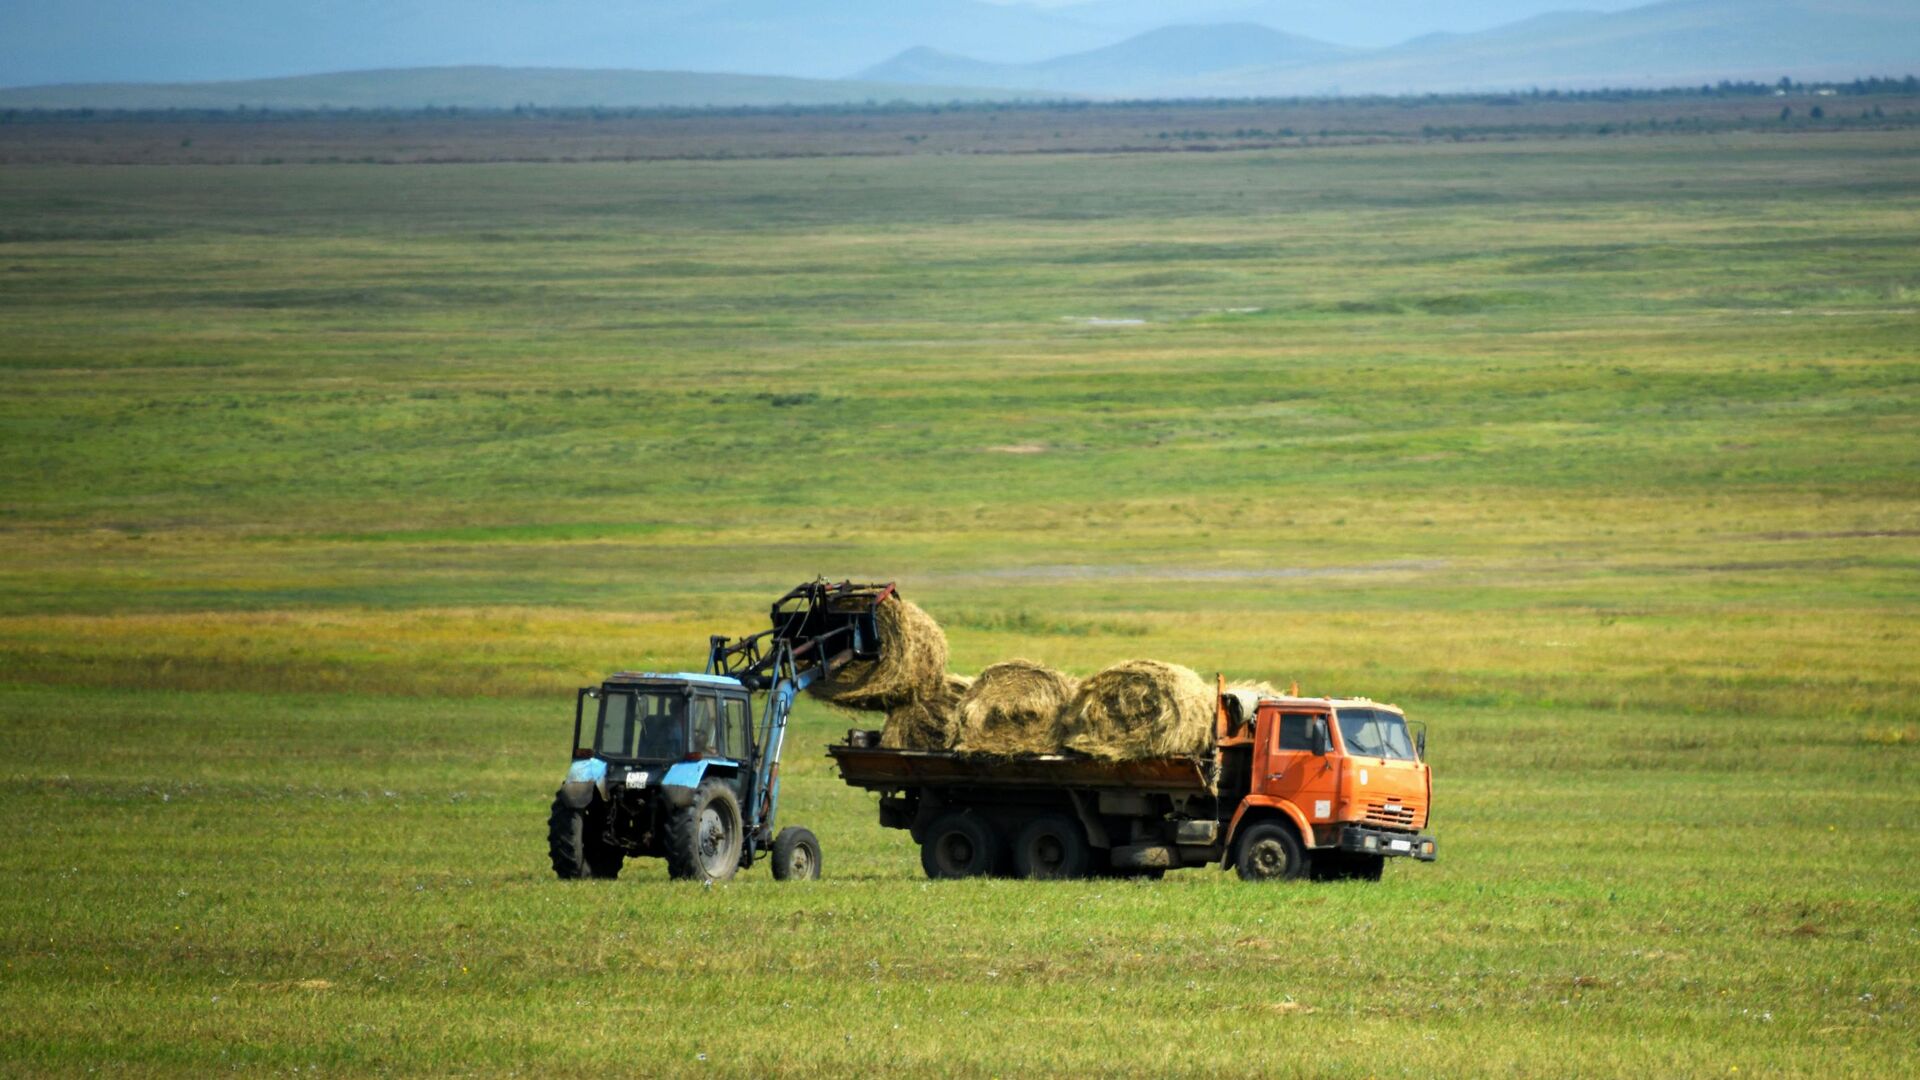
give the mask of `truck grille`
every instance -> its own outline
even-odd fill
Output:
[[[1402,828],[1411,828],[1416,820],[1417,808],[1406,804],[1379,802],[1368,802],[1365,807],[1364,820],[1370,823]]]

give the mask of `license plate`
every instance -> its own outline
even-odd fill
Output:
[[[649,777],[649,773],[642,771],[635,771],[628,774],[625,781],[626,785],[630,787],[643,787],[647,782]]]
[[[1396,839],[1389,842],[1390,849],[1395,851],[1406,852],[1411,850],[1411,842],[1406,840]]]

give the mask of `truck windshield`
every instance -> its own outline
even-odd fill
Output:
[[[614,690],[606,692],[592,747],[596,753],[609,757],[665,761],[678,758],[687,753],[687,695],[679,690],[641,691]]]
[[[1415,760],[1414,749],[1403,717],[1389,710],[1361,708],[1343,708],[1338,710],[1338,721],[1343,741],[1349,754],[1399,760]]]

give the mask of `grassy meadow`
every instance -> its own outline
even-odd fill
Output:
[[[1898,130],[1290,148],[1235,153],[873,157],[523,165],[10,166],[0,170],[0,814],[0,1073],[848,1075],[1897,1075],[1920,1063],[1920,132]],[[893,580],[946,624],[957,671],[1024,654],[1083,674],[1134,655],[1396,702],[1431,725],[1439,863],[1390,867],[1383,882],[1255,888],[1205,869],[1150,883],[925,882],[910,842],[832,775],[821,747],[854,721],[808,701],[789,743],[784,817],[821,835],[825,879],[781,886],[759,866],[724,887],[683,887],[643,860],[612,882],[555,882],[545,864],[544,811],[566,762],[573,688],[609,670],[697,665],[709,633],[749,633],[774,595],[814,574]]]

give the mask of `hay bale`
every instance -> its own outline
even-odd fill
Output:
[[[1085,680],[1060,716],[1061,745],[1102,760],[1131,760],[1207,754],[1213,744],[1216,715],[1215,689],[1190,668],[1149,660],[1131,660],[1108,668]]]
[[[917,750],[946,750],[954,747],[960,731],[959,701],[964,690],[963,677],[948,676],[933,685],[930,691],[888,709],[879,744],[886,748]]]
[[[959,738],[955,748],[961,752],[1001,756],[1058,752],[1057,729],[1061,712],[1078,689],[1078,680],[1043,665],[1023,658],[995,663],[982,671],[958,702]]]
[[[815,682],[808,693],[842,708],[886,712],[944,692],[945,669],[948,658],[948,643],[938,623],[918,606],[892,596],[878,606],[875,617],[880,638],[877,660],[849,662],[830,679]]]

